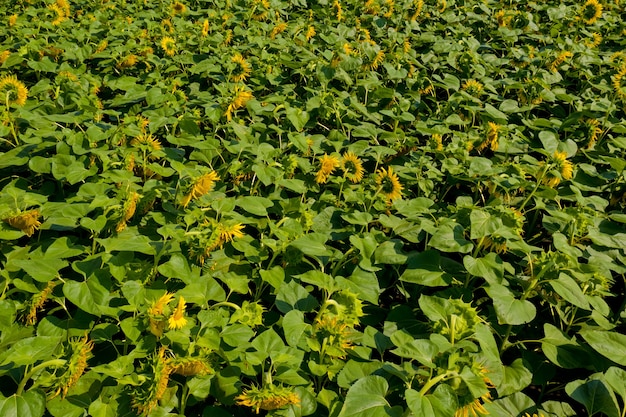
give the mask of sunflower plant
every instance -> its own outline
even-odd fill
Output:
[[[317,3],[252,0],[125,2],[118,0],[20,0],[0,5],[0,289],[0,415],[49,416],[352,416],[624,416],[626,394],[625,319],[626,209],[624,105],[626,101],[623,1],[545,2],[382,0],[336,0]]]

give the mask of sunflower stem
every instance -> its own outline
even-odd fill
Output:
[[[49,360],[42,363],[38,365],[33,367],[30,371],[26,372],[19,384],[16,391],[16,396],[20,396],[24,390],[26,383],[30,380],[33,375],[47,367],[59,367],[63,365],[67,362],[65,359],[52,359],[54,360]]]

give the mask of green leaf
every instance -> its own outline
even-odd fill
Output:
[[[402,265],[406,263],[408,256],[403,253],[403,243],[399,240],[394,239],[392,240],[386,241],[380,244],[374,253],[374,259],[376,264],[383,264]]]
[[[561,296],[567,301],[576,306],[586,310],[591,310],[590,306],[584,294],[576,281],[565,273],[560,273],[558,279],[549,281],[550,286],[554,289],[555,292]]]
[[[502,381],[497,386],[498,395],[504,397],[519,392],[531,384],[533,374],[525,367],[521,358],[517,358],[510,366],[504,366],[502,369]]]
[[[428,243],[430,247],[437,249],[443,252],[454,252],[467,253],[471,251],[474,246],[472,242],[465,239],[464,234],[464,229],[461,225],[451,221],[447,221],[437,227],[436,231]]]
[[[333,253],[327,248],[325,244],[327,240],[327,236],[325,234],[317,233],[310,233],[306,235],[295,240],[289,245],[298,249],[303,253],[309,256],[320,257],[329,256]]]
[[[288,119],[296,129],[297,131],[301,132],[304,128],[310,117],[308,113],[300,108],[288,106],[286,110],[287,117]]]
[[[94,285],[90,285],[85,281],[81,282],[73,281],[66,281],[63,286],[63,293],[68,300],[84,311],[97,316],[101,316],[102,312],[99,305],[104,302],[109,293],[101,291],[101,289]]]
[[[596,351],[607,358],[623,366],[626,366],[626,335],[615,332],[599,330],[581,330],[579,333],[589,344]]]
[[[225,343],[233,347],[237,347],[241,348],[248,344],[248,342],[254,335],[254,331],[248,326],[241,324],[235,324],[226,327],[220,334],[220,336]]]
[[[133,251],[151,255],[155,255],[155,248],[150,244],[151,240],[146,236],[139,233],[135,227],[129,227],[116,236],[103,239],[99,238],[95,240],[100,244],[103,245],[107,253],[118,251]]]
[[[549,323],[544,323],[544,329],[545,337],[541,339],[543,352],[548,359],[555,364],[563,368],[570,369],[580,368],[581,365],[588,362],[588,355],[580,345],[575,340],[571,340],[559,329]]]
[[[0,355],[0,360],[2,364],[10,364],[14,367],[18,367],[24,365],[29,365],[41,360],[49,359],[52,354],[60,343],[60,337],[54,336],[37,336],[35,337],[29,337],[18,341]]]
[[[504,264],[498,255],[494,253],[488,253],[485,257],[479,258],[474,258],[467,254],[463,259],[463,263],[468,272],[473,276],[484,278],[489,284],[502,284],[504,277]]]
[[[440,255],[438,251],[432,250],[428,250],[415,254],[411,254],[408,259],[407,269],[401,274],[400,279],[402,281],[433,287],[438,286],[445,286],[449,285],[453,277],[442,270]]]
[[[304,322],[304,312],[297,310],[291,310],[285,314],[282,320],[282,326],[285,336],[286,341],[289,346],[296,347],[298,346],[306,330],[312,326]]]
[[[361,416],[376,417],[400,416],[401,414],[396,408],[392,408],[385,398],[389,386],[384,377],[371,375],[360,379],[353,384],[349,389],[343,406],[338,416],[339,417]]]
[[[587,381],[577,380],[571,382],[566,385],[565,390],[569,396],[585,406],[589,416],[591,416],[602,413],[608,417],[620,417],[619,407],[615,398],[602,380],[591,380]]]
[[[45,405],[46,401],[45,396],[40,390],[30,390],[19,396],[15,394],[7,398],[3,398],[0,394],[0,415],[3,417],[43,417],[45,410]]]
[[[536,309],[534,305],[527,300],[520,300],[516,299],[509,289],[502,285],[496,284],[492,284],[485,288],[491,298],[498,318],[498,322],[502,324],[519,325],[527,323],[534,319],[536,315]]]
[[[297,275],[293,276],[297,278],[302,282],[314,285],[322,289],[332,292],[334,287],[334,282],[333,278],[329,275],[317,270],[313,270]]]

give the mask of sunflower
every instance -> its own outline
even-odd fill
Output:
[[[586,148],[589,149],[593,148],[597,140],[598,136],[602,133],[602,129],[598,120],[593,118],[591,119],[586,119],[583,124],[583,127],[585,131],[587,142]]]
[[[462,86],[462,89],[471,95],[475,95],[476,96],[480,94],[483,88],[483,84],[473,79],[472,79],[465,81]]]
[[[389,202],[393,200],[402,198],[402,192],[403,188],[396,173],[393,173],[393,168],[389,167],[388,169],[382,168],[377,172],[376,180],[376,184],[380,187],[380,191],[386,196]]]
[[[201,33],[202,37],[206,37],[208,35],[209,29],[209,22],[206,18],[203,22]]]
[[[326,183],[328,179],[336,167],[337,168],[340,164],[340,163],[337,157],[330,155],[324,154],[320,159],[320,168],[316,175],[316,183],[321,184]]]
[[[168,320],[168,324],[170,329],[181,329],[187,324],[187,320],[184,316],[185,310],[185,306],[186,304],[184,298],[181,296],[177,305],[177,306]]]
[[[195,181],[189,193],[185,196],[181,202],[182,207],[186,207],[190,201],[197,199],[206,194],[214,187],[216,181],[220,179],[215,171],[211,171],[211,172],[203,175]]]
[[[20,230],[29,237],[33,235],[35,231],[41,226],[41,222],[38,220],[40,216],[40,211],[36,209],[24,212],[16,216],[10,217],[2,220],[7,223],[11,226]]]
[[[471,416],[476,417],[480,414],[484,415],[488,415],[489,413],[484,407],[481,399],[486,402],[490,402],[490,396],[488,392],[486,394],[467,403],[462,406],[455,411],[454,417],[467,417]]]
[[[154,316],[161,316],[163,313],[166,306],[174,299],[174,294],[167,292],[158,299],[152,303],[148,310],[148,314]]]
[[[231,226],[228,226],[221,224],[218,227],[219,238],[222,243],[231,242],[236,238],[241,238],[245,236],[241,231],[245,226],[240,223],[238,223]]]
[[[91,352],[94,346],[94,342],[88,339],[86,335],[83,338],[70,340],[67,350],[70,356],[64,366],[65,370],[63,374],[56,380],[57,389],[53,395],[53,397],[61,394],[64,399],[67,394],[69,389],[75,385],[83,374],[88,365],[87,360],[93,356]]]
[[[476,147],[477,151],[482,152],[480,151],[484,150],[488,145],[492,151],[496,151],[498,148],[498,142],[500,126],[493,122],[488,122],[488,125],[485,140]]]
[[[174,15],[181,14],[185,13],[187,9],[185,5],[183,3],[176,1],[172,6],[172,11]]]
[[[305,35],[306,40],[309,41],[316,35],[316,32],[314,26],[310,25],[307,30],[307,31]]]
[[[300,403],[300,398],[291,388],[270,384],[260,388],[254,387],[246,390],[236,397],[237,404],[253,408],[256,414],[259,414],[259,410],[276,410],[291,404],[296,405]]]
[[[128,197],[124,203],[122,210],[122,217],[118,223],[116,227],[116,232],[120,232],[124,230],[128,221],[134,216],[136,210],[136,206],[139,194],[133,191]]]
[[[234,82],[245,82],[251,74],[251,66],[240,53],[236,53],[231,59],[231,62],[235,63],[237,67],[236,71],[231,75],[231,80]]]
[[[134,67],[137,63],[138,62],[138,58],[135,54],[131,54],[127,56],[122,60],[122,61],[118,63],[117,67],[121,69]]]
[[[170,363],[169,359],[165,357],[165,347],[161,347],[158,352],[152,356],[151,373],[149,377],[145,378],[145,382],[132,393],[132,407],[136,409],[140,415],[148,415],[155,408],[167,389],[170,377],[174,370]]]
[[[626,85],[624,85],[622,81],[626,73],[626,65],[623,65],[617,73],[613,77],[612,83],[615,91],[618,96],[623,99],[626,99]]]
[[[603,6],[596,0],[587,0],[580,10],[579,14],[581,18],[585,24],[590,25],[596,22],[602,15],[603,10]]]
[[[353,183],[358,183],[363,179],[364,171],[361,160],[352,152],[347,152],[343,154],[343,158],[341,162],[341,166],[345,177]]]
[[[243,86],[235,86],[235,95],[231,102],[228,106],[226,112],[224,113],[227,119],[227,121],[231,121],[233,113],[238,109],[244,107],[253,97],[252,93],[246,90],[245,90]]]
[[[8,50],[3,50],[5,51],[0,52],[0,65],[4,63],[9,57],[11,54],[12,53]]]
[[[558,67],[567,59],[572,57],[573,56],[572,52],[568,51],[562,51],[548,67],[552,72],[556,72],[558,71]]]
[[[160,43],[161,47],[168,56],[172,56],[176,53],[176,49],[175,40],[168,36],[164,36],[166,37],[163,37]]]
[[[0,80],[0,100],[7,104],[15,104],[20,106],[24,105],[28,96],[28,90],[26,86],[13,75],[4,75]]]
[[[385,57],[385,53],[381,50],[380,50],[369,63],[364,65],[364,69],[367,71],[373,70],[377,70],[380,65],[384,60]]]
[[[269,37],[271,38],[269,39],[275,39],[275,37],[279,34],[283,32],[287,29],[287,23],[283,22],[282,22],[274,26],[274,27],[270,33]]]
[[[553,158],[554,162],[560,173],[563,179],[568,180],[572,178],[573,174],[573,164],[566,160],[567,154],[566,152],[561,152],[555,151]]]
[[[10,27],[16,26],[15,25],[17,21],[18,17],[18,15],[17,14],[14,14],[9,17],[9,21],[8,22]]]

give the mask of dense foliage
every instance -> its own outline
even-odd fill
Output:
[[[275,416],[521,416],[626,415],[626,310],[625,306],[626,238],[626,124],[626,6],[623,0],[552,1],[440,0],[184,0],[14,0],[0,6],[0,416],[245,416],[254,413]]]

